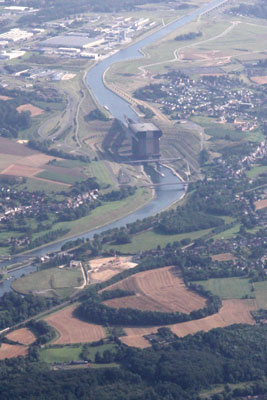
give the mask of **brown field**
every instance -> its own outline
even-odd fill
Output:
[[[214,261],[228,261],[233,260],[234,262],[235,258],[231,253],[219,253],[221,254],[216,254],[211,256],[213,262]]]
[[[105,258],[101,258],[95,259],[90,261],[90,265],[91,269],[88,274],[89,276],[90,283],[102,282],[123,271],[132,268],[138,264],[132,262],[132,257],[107,257]]]
[[[24,157],[38,153],[36,151],[29,148],[24,145],[3,137],[0,137],[0,153],[7,154],[11,154],[11,155]]]
[[[169,312],[177,311],[189,314],[191,311],[200,309],[205,307],[206,301],[204,298],[193,292],[187,289],[182,279],[174,269],[175,268],[170,266],[158,269],[142,272],[121,281],[108,287],[108,290],[118,289],[134,291],[137,295],[109,300],[103,303],[111,307],[120,308],[131,308],[135,309],[156,311]]]
[[[267,76],[256,76],[249,78],[254,82],[258,84],[267,84]]]
[[[59,158],[50,156],[31,149],[24,145],[14,141],[0,137],[0,174],[5,175],[18,176],[22,176],[52,183],[51,180],[34,176],[44,170],[44,169],[51,170],[58,172],[58,168],[47,165],[47,163],[53,159],[61,160]],[[78,176],[84,176],[77,170],[72,168],[72,174]],[[53,181],[54,184],[59,184],[68,187],[72,185],[70,184],[54,181]],[[60,169],[60,171],[66,173],[66,169]]]
[[[21,328],[12,332],[5,336],[8,338],[8,339],[13,341],[18,342],[25,345],[29,345],[35,342],[36,338],[35,336],[29,329],[25,328]]]
[[[0,95],[0,100],[6,101],[11,99],[12,98],[4,95]]]
[[[4,360],[5,358],[9,358],[21,356],[26,356],[28,350],[28,346],[13,345],[2,343],[0,349],[0,360]]]
[[[210,60],[216,58],[225,58],[229,56],[218,50],[202,51],[190,49],[189,49],[180,53],[180,58],[186,60]]]
[[[12,164],[8,167],[0,172],[0,174],[5,175],[20,176],[29,177],[33,177],[38,173],[42,172],[43,170],[44,169],[36,168],[32,167],[28,165],[24,165],[17,163],[16,164]]]
[[[99,325],[84,322],[72,316],[73,310],[77,307],[73,305],[73,306],[68,307],[46,317],[45,320],[47,322],[57,330],[60,336],[54,343],[55,344],[83,343],[88,342],[94,342],[106,337],[105,331],[103,327]]]
[[[23,112],[24,111],[29,111],[32,117],[38,116],[44,113],[44,110],[31,104],[25,104],[16,108],[19,113]]]
[[[257,201],[253,204],[255,204],[256,211],[257,210],[263,209],[267,207],[267,199],[265,199]]]
[[[40,153],[38,153],[24,157],[20,160],[20,164],[32,166],[31,167],[37,167],[43,166],[53,159],[55,159],[55,157],[52,157],[48,155]],[[58,159],[57,157],[56,159]]]
[[[222,301],[222,307],[219,312],[213,315],[197,320],[174,324],[168,326],[174,333],[180,337],[183,337],[189,334],[193,334],[199,331],[204,331],[206,332],[214,328],[225,327],[237,323],[243,323],[252,325],[256,323],[249,312],[258,309],[255,300],[243,300],[235,299],[233,300],[226,300]],[[158,327],[149,327],[145,328],[123,328],[127,336],[119,338],[121,341],[127,345],[141,348],[149,346],[149,343],[142,336],[157,332]],[[148,343],[145,345],[144,339]]]

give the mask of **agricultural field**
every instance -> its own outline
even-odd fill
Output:
[[[113,290],[120,289],[128,291],[134,291],[136,295],[121,298],[113,299],[104,302],[108,307],[123,308],[129,308],[154,311],[167,312],[173,312],[175,311],[188,314],[192,311],[200,309],[205,307],[206,301],[204,298],[193,292],[187,289],[178,271],[175,270],[174,267],[166,267],[162,268],[138,273],[108,287],[107,290]]]
[[[240,299],[245,296],[249,296],[253,295],[252,290],[252,284],[250,283],[248,278],[231,277],[231,278],[210,279],[206,281],[198,281],[195,283],[202,285],[205,289],[210,291],[222,299]]]
[[[18,292],[24,294],[34,294],[46,296],[55,296],[64,294],[64,292],[62,293],[61,289],[69,289],[72,291],[77,287],[81,286],[83,282],[83,277],[82,273],[80,269],[58,268],[52,268],[33,273],[20,278],[12,283],[13,289]]]
[[[155,248],[159,245],[164,248],[168,243],[172,243],[176,241],[180,241],[187,238],[191,240],[197,239],[203,236],[208,234],[212,229],[205,229],[193,232],[181,234],[175,234],[171,235],[165,234],[160,234],[151,230],[137,234],[131,237],[131,243],[120,245],[116,245],[112,244],[107,246],[108,249],[112,248],[126,254],[128,253],[132,254],[141,251],[149,250]]]
[[[267,166],[255,166],[253,167],[246,173],[247,175],[250,179],[254,179],[259,175],[263,173],[266,173],[267,171]]]
[[[4,360],[6,358],[11,358],[21,356],[26,356],[28,351],[28,347],[27,346],[19,345],[13,345],[5,343],[1,343],[0,352],[0,360]]]
[[[21,113],[22,112],[29,112],[32,118],[33,117],[38,116],[43,114],[44,110],[31,104],[24,104],[18,107],[17,106],[17,111]]]
[[[35,342],[36,338],[34,334],[27,328],[20,328],[10,333],[5,336],[6,338],[15,342],[17,342],[25,345],[29,345]]]
[[[88,164],[74,160],[66,160],[56,157],[47,155],[31,149],[23,144],[4,138],[0,137],[0,175],[9,175],[19,177],[25,177],[34,180],[54,184],[54,186],[59,185],[66,187],[71,186],[74,182],[86,179],[89,176],[83,173]]]
[[[198,281],[197,283],[203,286],[205,289],[210,291],[218,296],[222,299],[233,299],[250,298],[255,299],[255,304],[257,305],[257,309],[267,309],[267,281],[257,282],[250,283],[248,278],[237,278],[228,278],[210,279],[206,281]]]
[[[58,348],[52,348],[54,347],[43,349],[42,349],[40,353],[40,357],[41,361],[48,363],[55,363],[53,362],[61,363],[65,363],[75,361],[77,361],[81,359],[80,355],[82,350],[82,345],[78,345],[80,346],[66,346]]]
[[[230,253],[219,253],[221,254],[216,254],[211,256],[213,262],[214,261],[232,261],[230,260],[234,261],[235,259],[235,257]]]
[[[54,344],[88,343],[97,341],[106,337],[106,333],[104,328],[102,326],[94,324],[84,322],[76,318],[72,315],[74,310],[77,307],[74,305],[69,307],[68,307],[54,313],[45,318],[45,321],[57,330],[59,336],[54,342]]]
[[[81,353],[83,349],[83,345],[70,345],[55,347],[53,345],[40,351],[40,356],[41,360],[48,363],[66,363],[74,361],[82,360]],[[95,354],[98,352],[101,356],[105,350],[111,350],[117,347],[113,344],[105,344],[96,346],[87,347],[88,353],[88,357],[93,363],[95,359]]]
[[[257,310],[257,306],[254,300],[243,300],[235,299],[233,300],[223,300],[221,308],[218,313],[206,317],[201,319],[170,325],[168,325],[172,332],[181,337],[201,331],[205,331],[206,332],[214,328],[223,327],[238,323],[241,323],[253,325],[255,322],[251,315],[251,311]],[[125,336],[120,338],[122,342],[128,345],[141,348],[148,347],[150,343],[142,336],[147,335],[152,333],[156,333],[159,327],[152,327],[150,328],[123,328],[127,336]]]

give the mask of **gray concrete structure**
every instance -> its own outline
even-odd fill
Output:
[[[128,127],[132,138],[132,150],[133,156],[136,160],[151,159],[156,159],[160,158],[160,138],[162,135],[162,131],[153,124],[151,123],[130,123]]]

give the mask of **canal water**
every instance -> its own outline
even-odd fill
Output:
[[[140,50],[165,36],[178,28],[186,25],[191,22],[199,16],[206,13],[225,2],[225,0],[215,0],[194,11],[194,12],[162,28],[140,41],[133,44],[100,62],[90,70],[87,76],[87,82],[93,94],[99,103],[108,107],[112,115],[116,118],[123,121],[126,116],[136,121],[138,119],[137,115],[127,102],[106,88],[103,83],[103,74],[112,64],[122,61],[130,60],[135,58],[142,57]],[[163,210],[180,198],[184,193],[184,188],[177,176],[172,173],[170,169],[162,166],[161,169],[160,183],[164,183],[164,186],[156,188],[154,198],[146,205],[132,213],[112,223],[93,230],[89,232],[77,235],[71,238],[74,240],[78,238],[92,238],[94,234],[98,234],[106,230],[121,227],[140,219],[154,215]],[[18,256],[13,256],[8,260],[0,263],[0,270],[12,264],[20,262],[25,262],[31,258],[60,250],[61,246],[69,240],[67,239],[45,246],[40,249],[32,251],[26,255]],[[33,273],[36,269],[35,265],[27,265],[29,266],[13,271],[9,272],[9,279],[0,284],[0,297],[6,292],[11,290],[11,284],[13,280],[18,278],[24,274]],[[177,183],[177,185],[172,184]]]

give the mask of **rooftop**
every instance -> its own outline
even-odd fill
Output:
[[[134,124],[130,124],[129,126],[132,131],[136,133],[139,132],[146,132],[150,131],[154,132],[155,131],[159,131],[159,127],[158,129],[153,123],[132,123]]]

